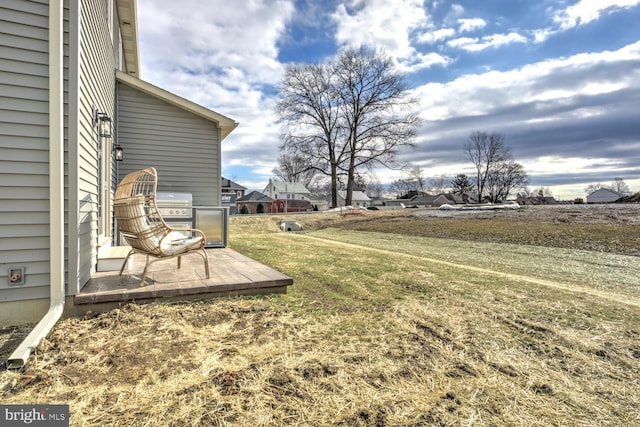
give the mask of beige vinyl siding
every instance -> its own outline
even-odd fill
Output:
[[[80,26],[80,39],[79,80],[77,184],[79,202],[78,239],[79,258],[78,263],[78,282],[80,288],[88,281],[95,270],[97,259],[98,221],[97,215],[98,205],[98,137],[93,122],[93,107],[113,118],[115,109],[115,61],[113,55],[113,46],[107,19],[107,6],[105,0],[80,0],[81,21]]]
[[[118,175],[120,179],[128,173],[151,166],[157,169],[159,178],[158,191],[192,192],[194,205],[213,206],[220,206],[220,149],[219,130],[215,123],[177,107],[161,99],[142,92],[123,83],[117,83],[118,109],[118,141],[124,148],[124,161],[118,164]]]
[[[48,2],[9,0],[3,0],[0,4],[0,106],[0,302],[46,297],[49,292],[49,249],[48,115]],[[13,286],[8,283],[8,269],[14,267],[25,267],[25,285]]]

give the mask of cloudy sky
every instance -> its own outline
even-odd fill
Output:
[[[263,189],[278,158],[279,130],[274,112],[278,84],[286,64],[297,62],[318,63],[345,47],[364,45],[384,50],[404,73],[411,89],[421,102],[420,109],[424,122],[414,148],[400,152],[398,160],[422,167],[426,177],[473,172],[463,148],[473,130],[503,133],[516,161],[522,163],[530,176],[530,188],[547,186],[558,199],[585,196],[584,189],[590,183],[610,184],[615,177],[622,177],[633,192],[640,191],[640,24],[640,0],[250,0],[234,2],[219,0],[137,0],[142,79],[237,120],[241,124],[223,143],[223,175],[251,189]],[[402,176],[398,171],[380,170],[377,175],[383,184]]]

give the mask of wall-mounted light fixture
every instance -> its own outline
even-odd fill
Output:
[[[111,118],[105,113],[100,112],[94,108],[94,114],[93,121],[94,127],[98,125],[98,132],[100,137],[105,138],[112,138],[112,125],[111,127],[112,122]]]
[[[119,144],[115,144],[113,148],[113,150],[116,162],[117,161],[123,161],[124,159],[124,152],[123,148]]]

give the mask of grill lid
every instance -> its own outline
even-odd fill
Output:
[[[156,192],[156,204],[160,207],[179,206],[184,207],[188,206],[192,206],[192,194],[183,192]]]
[[[160,214],[166,219],[172,219],[176,218],[183,219],[192,219],[192,193],[174,192],[156,192],[156,205]]]

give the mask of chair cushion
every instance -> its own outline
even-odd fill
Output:
[[[202,247],[202,236],[192,237],[186,237],[181,233],[177,231],[172,231],[160,241],[160,250],[167,255],[174,255],[182,253]]]

